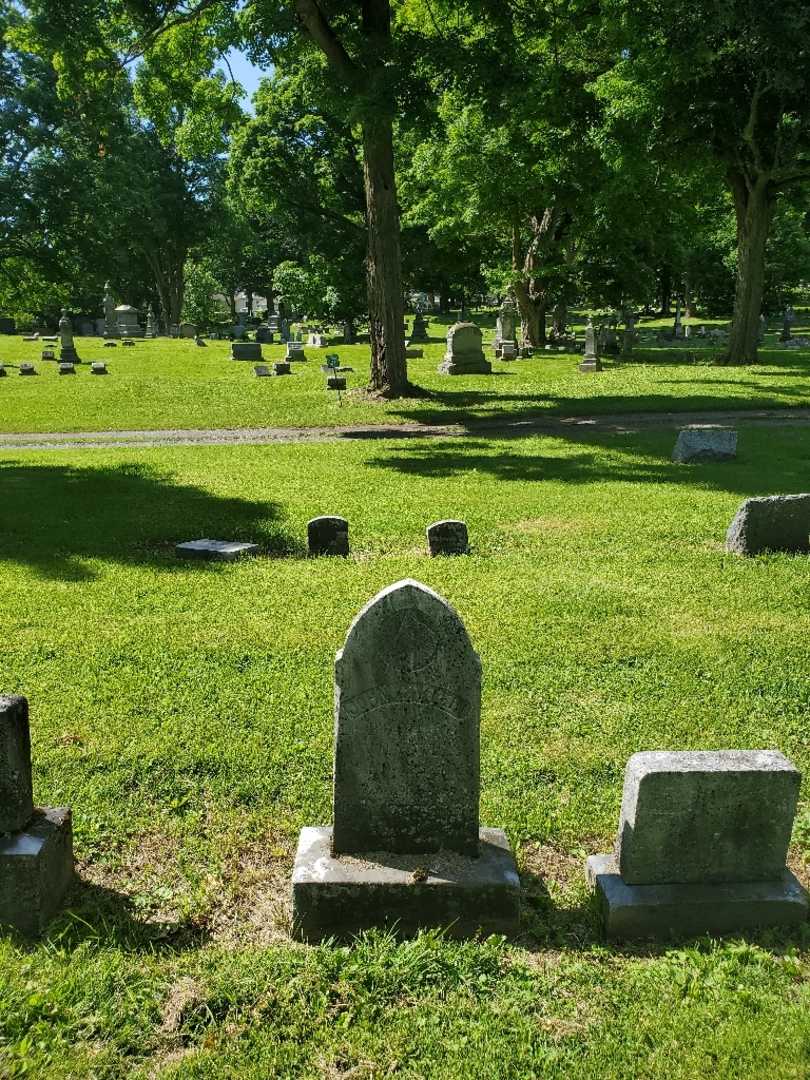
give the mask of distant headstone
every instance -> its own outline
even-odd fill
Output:
[[[430,556],[451,555],[466,555],[469,551],[468,530],[466,525],[463,521],[455,520],[442,520],[428,526],[426,532]]]
[[[61,317],[59,322],[60,354],[60,360],[67,364],[73,364],[80,361],[75,348],[72,325],[67,313],[67,309],[63,308],[61,313]]]
[[[726,538],[727,551],[746,556],[756,555],[768,551],[782,551],[804,553],[810,551],[810,493],[749,498],[742,503],[729,527]]]
[[[459,617],[442,598],[419,582],[404,580],[381,591],[357,616],[335,661],[334,827],[302,829],[293,876],[293,919],[295,935],[310,941],[333,935],[343,938],[374,926],[390,928],[402,936],[425,926],[446,927],[455,937],[514,929],[519,914],[519,880],[507,839],[501,830],[479,828],[479,737],[481,682],[480,662]]]
[[[179,325],[179,336],[182,338],[195,339],[199,333],[196,324],[189,322],[184,322]]]
[[[149,339],[153,339],[157,337],[156,323],[153,308],[151,302],[150,303],[147,310],[147,319],[145,333],[145,337]]]
[[[131,339],[126,339],[122,341],[122,347],[130,347],[130,348],[135,346],[135,341]]]
[[[443,360],[438,369],[440,373],[454,375],[477,374],[491,374],[491,365],[484,356],[481,331],[478,326],[470,322],[458,322],[451,326],[447,333],[447,350]]]
[[[115,310],[115,315],[120,335],[123,338],[143,338],[144,332],[139,323],[139,312],[137,308],[131,305],[119,305]]]
[[[32,376],[37,374],[34,364],[29,362],[21,362],[19,366],[19,374],[22,376]]]
[[[175,546],[175,551],[178,557],[189,559],[198,559],[218,561],[234,561],[242,557],[258,554],[258,545],[250,543],[205,539],[195,541],[180,543]]]
[[[424,355],[424,351],[422,348],[410,347],[406,347],[405,352],[405,357],[411,359],[418,358],[422,358]]]
[[[71,362],[60,362],[58,365],[58,375],[75,375],[75,365]]]
[[[282,318],[281,317],[279,331],[281,343],[288,343],[290,340],[290,333],[289,324],[286,318]]]
[[[107,364],[102,361],[96,361],[91,363],[91,375],[104,375],[108,374]]]
[[[115,310],[116,307],[109,280],[105,285],[103,302],[104,310],[104,323],[103,336],[108,339],[116,338],[120,337],[120,332],[117,321]]]
[[[347,388],[347,382],[346,377],[334,375],[327,378],[326,383],[326,389],[332,391],[345,391]]]
[[[599,357],[596,351],[596,344],[595,331],[592,320],[589,316],[586,328],[584,353],[582,362],[578,366],[579,371],[585,373],[589,373],[602,371],[602,365]]]
[[[299,341],[288,341],[286,345],[285,357],[283,358],[287,361],[306,361],[303,343]]]
[[[792,326],[796,318],[795,312],[791,305],[787,305],[784,312],[783,319],[783,328],[780,337],[780,341],[787,341],[791,339],[792,333]]]
[[[714,428],[688,428],[680,430],[672,455],[672,461],[685,463],[696,461],[724,461],[736,458],[737,442],[737,432]]]
[[[517,355],[517,311],[513,299],[507,295],[501,305],[496,322],[496,331],[494,345],[496,358],[503,359],[514,359]]]
[[[198,336],[195,340],[195,344],[199,347],[207,347],[207,343],[202,337]]]
[[[518,359],[518,348],[516,342],[512,341],[501,341],[499,349],[499,359],[506,361]]]
[[[423,315],[418,311],[414,317],[413,324],[408,344],[411,345],[428,341],[427,324]]]
[[[799,790],[800,774],[782,754],[772,751],[639,752],[628,760],[615,855],[598,855],[588,858],[588,877],[598,891],[609,939],[662,938],[710,933],[732,933],[749,928],[799,923],[808,918],[807,896],[785,864]]]
[[[326,335],[319,331],[316,331],[309,333],[307,343],[310,347],[318,348],[327,347]]]
[[[105,341],[104,343],[104,347],[107,348],[117,347],[117,342],[113,341]]]
[[[34,807],[33,800],[28,702],[24,697],[0,696],[0,924],[10,925],[23,934],[38,935],[58,911],[72,882],[74,872],[71,813],[68,808]]]
[[[343,323],[343,344],[354,344],[356,341],[356,332],[353,322],[348,320]]]
[[[257,377],[269,377],[271,374],[269,367],[265,364],[261,364],[254,366],[254,375]]]
[[[231,360],[259,362],[263,359],[262,354],[262,346],[257,342],[238,342],[234,341],[231,345]]]
[[[273,332],[268,324],[262,323],[256,328],[255,335],[256,342],[260,344],[273,344]]]
[[[678,301],[676,307],[676,312],[673,330],[674,337],[677,339],[683,338],[684,335],[682,318],[681,313],[680,301]]]
[[[1,361],[0,364],[0,378],[5,377],[7,376],[7,372],[5,366]]]
[[[50,348],[44,348],[41,353],[41,361],[51,361],[56,360],[56,354],[54,349]]]
[[[307,525],[308,553],[312,556],[349,556],[349,525],[346,519],[336,516],[322,516],[310,520]]]
[[[273,364],[273,374],[276,376],[291,375],[291,366],[289,362],[281,360],[283,361],[275,361]]]

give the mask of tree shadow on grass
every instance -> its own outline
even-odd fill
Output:
[[[123,563],[147,563],[160,570],[216,569],[218,563],[192,563],[175,561],[174,544],[199,537],[256,542],[265,553],[277,554],[297,552],[304,547],[284,530],[279,503],[217,496],[201,488],[175,482],[171,475],[131,461],[117,466],[67,466],[0,463],[0,504],[3,508],[3,528],[0,537],[0,560],[28,565],[43,577],[71,581],[91,580],[96,574],[83,560],[98,559]]]
[[[762,457],[750,450],[742,450],[750,459],[739,458],[734,462],[679,464],[668,459],[674,440],[671,433],[618,434],[578,430],[574,432],[562,432],[558,437],[576,441],[581,447],[579,452],[566,454],[512,453],[481,439],[438,440],[404,445],[366,460],[367,466],[430,479],[446,479],[474,475],[515,482],[560,481],[571,484],[620,483],[697,486],[744,495],[755,493],[759,486],[771,494],[799,490],[806,481],[808,451],[797,452],[791,447],[788,428],[780,438],[773,432],[768,432],[768,447]]]

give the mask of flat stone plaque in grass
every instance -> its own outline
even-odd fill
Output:
[[[175,550],[178,557],[186,559],[198,559],[220,561],[234,561],[243,557],[256,555],[259,550],[258,545],[251,543],[206,539],[177,544]]]

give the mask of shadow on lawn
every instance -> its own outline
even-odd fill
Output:
[[[217,563],[179,563],[174,560],[174,543],[203,537],[256,542],[268,553],[296,553],[302,546],[284,530],[278,503],[216,496],[200,488],[174,482],[173,477],[141,464],[126,463],[116,467],[29,465],[0,464],[0,500],[3,507],[3,529],[0,538],[0,559],[32,566],[41,576],[70,581],[90,580],[96,574],[80,560],[94,558],[122,562],[149,562],[157,569],[174,572],[194,566],[199,570],[215,570]]]
[[[759,434],[764,443],[755,448],[743,443],[740,450],[741,457],[735,462],[684,465],[672,462],[668,457],[674,442],[674,433],[616,434],[577,431],[554,433],[552,437],[576,441],[580,446],[579,452],[565,455],[513,453],[496,449],[486,440],[434,440],[397,447],[367,460],[366,464],[373,468],[393,470],[404,475],[436,479],[470,476],[488,476],[498,480],[523,482],[554,481],[576,484],[610,482],[697,486],[747,495],[761,487],[771,493],[788,492],[805,488],[808,469],[808,450],[790,445],[790,428],[783,433],[764,430]]]

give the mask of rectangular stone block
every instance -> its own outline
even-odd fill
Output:
[[[705,934],[731,934],[753,929],[799,925],[808,918],[807,895],[791,871],[785,869],[772,881],[742,882],[632,885],[621,879],[615,857],[608,855],[594,855],[587,860],[588,879],[596,891],[602,913],[606,938],[612,941],[648,939],[661,940],[699,936]]]
[[[244,542],[234,542],[206,539],[196,540],[175,545],[176,554],[180,557],[190,559],[203,559],[223,561],[233,561],[244,556],[255,555],[258,551],[258,545]]]
[[[465,937],[478,933],[510,933],[516,929],[519,917],[520,882],[508,841],[501,829],[480,829],[478,858],[442,851],[431,854],[394,855],[384,852],[333,858],[331,827],[307,827],[301,832],[292,880],[293,902],[293,934],[300,940],[315,942],[331,936],[343,941],[371,927],[387,927],[404,938],[426,927],[446,928],[451,937]]]
[[[810,551],[810,493],[751,498],[743,502],[729,527],[726,538],[727,550],[740,555],[752,556],[768,551],[784,551],[804,553]]]
[[[261,344],[254,342],[233,342],[231,349],[231,359],[235,360],[254,361],[262,361],[262,351]]]
[[[627,764],[616,852],[620,874],[625,884],[768,881],[782,877],[802,777],[789,760],[777,751],[690,751],[686,752],[644,752],[633,755]]]
[[[29,719],[27,698],[20,696],[0,696],[0,834],[18,831],[24,828],[33,815],[32,776]]]
[[[10,926],[27,935],[38,935],[58,911],[72,882],[74,873],[71,811],[67,808],[37,808],[32,819],[25,830],[0,837],[0,924]]]

